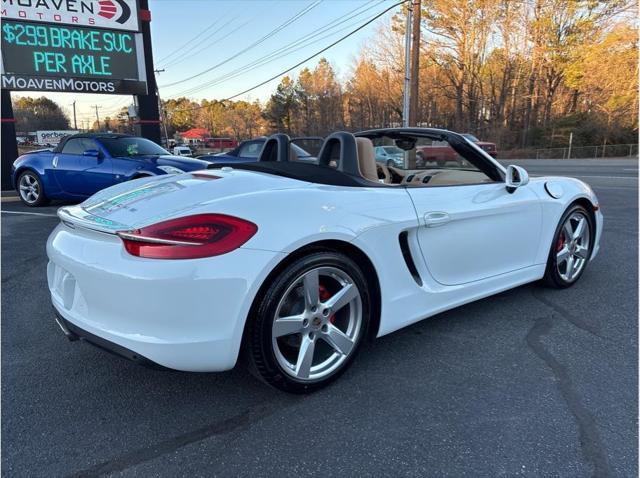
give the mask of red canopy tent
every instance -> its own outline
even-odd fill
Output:
[[[203,128],[194,128],[179,134],[183,139],[190,139],[203,140],[210,137],[211,135],[209,131]]]

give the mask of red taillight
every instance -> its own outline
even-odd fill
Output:
[[[131,254],[139,257],[161,259],[190,259],[214,256],[224,254],[236,249],[249,240],[257,231],[257,226],[251,222],[231,216],[219,214],[199,214],[165,221],[136,230],[118,233],[124,244],[126,250]]]

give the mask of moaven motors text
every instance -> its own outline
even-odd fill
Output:
[[[38,90],[91,92],[114,93],[117,89],[114,81],[108,81],[82,80],[70,78],[53,79],[49,78],[45,79],[27,78],[10,75],[2,75],[2,88],[22,90]]]

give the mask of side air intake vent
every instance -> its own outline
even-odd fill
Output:
[[[419,274],[412,256],[411,253],[408,241],[408,231],[402,231],[399,236],[399,242],[402,253],[404,259],[408,269],[416,283],[420,286],[424,285]]]

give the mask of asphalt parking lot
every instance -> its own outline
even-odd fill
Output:
[[[533,283],[442,314],[378,340],[365,348],[350,370],[335,384],[311,396],[290,396],[260,384],[241,368],[221,374],[192,374],[149,370],[102,352],[84,343],[68,343],[54,322],[47,291],[45,241],[57,221],[54,207],[28,209],[15,202],[2,202],[2,476],[302,476],[314,474],[322,476],[637,476],[638,214],[638,160],[520,161],[533,174],[575,175],[593,185],[606,219],[601,251],[576,287],[560,292]]]

